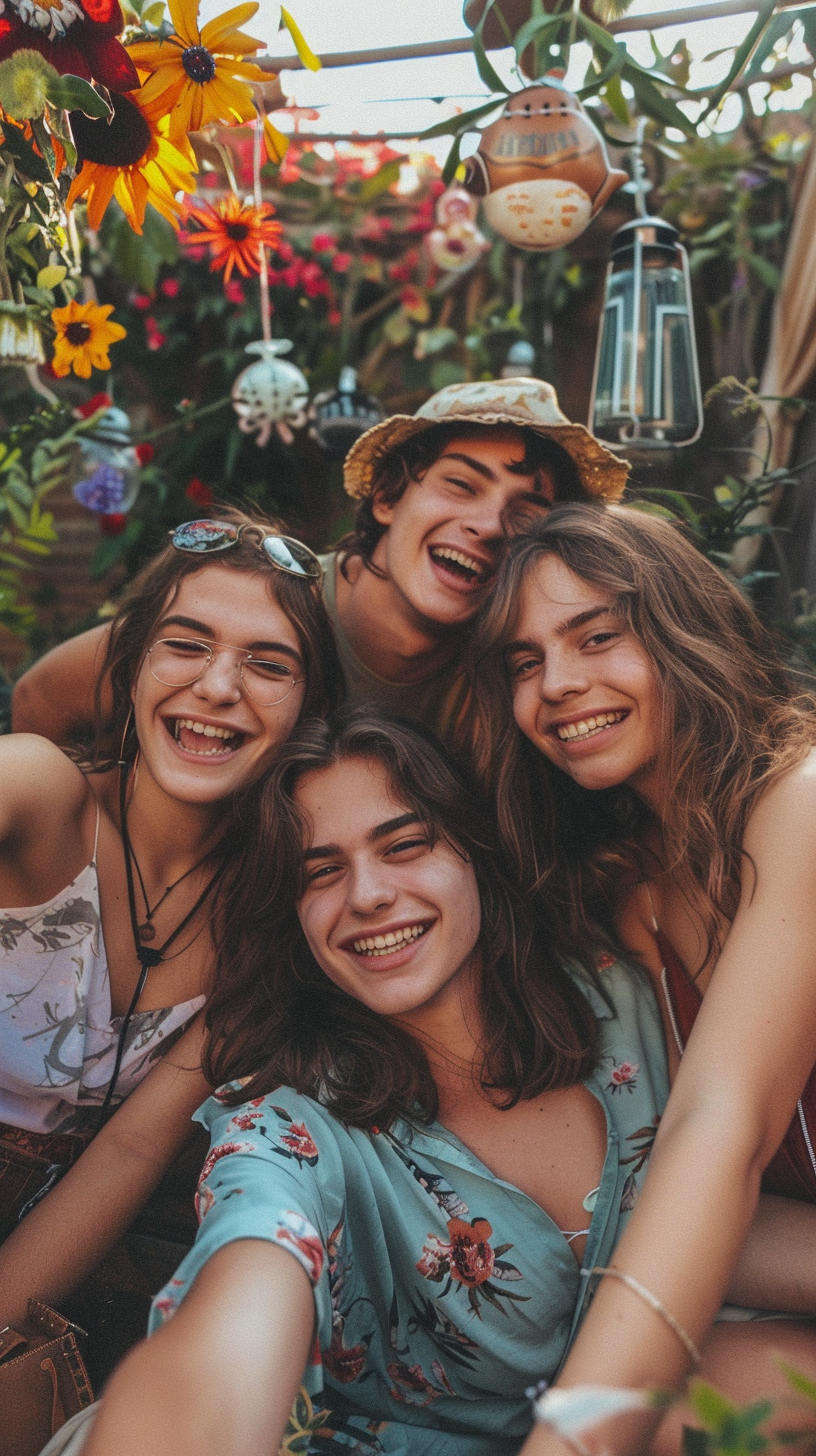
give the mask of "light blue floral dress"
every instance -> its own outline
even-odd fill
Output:
[[[197,1115],[213,1136],[198,1195],[200,1230],[194,1247],[153,1304],[151,1330],[172,1316],[205,1262],[229,1241],[248,1237],[273,1241],[297,1258],[313,1284],[316,1307],[316,1339],[282,1449],[290,1453],[351,1453],[367,1456],[511,1456],[527,1436],[532,1419],[527,1387],[557,1374],[586,1303],[587,1287],[565,1236],[534,1200],[494,1175],[443,1126],[359,1130],[342,1126],[315,1101],[282,1087],[272,1094],[234,1109],[211,1097]],[[590,984],[581,982],[601,1025],[601,1056],[586,1084],[606,1110],[608,1149],[591,1219],[584,1267],[606,1263],[634,1205],[668,1089],[661,1023],[646,978],[628,966],[604,957],[601,977],[614,1011]]]

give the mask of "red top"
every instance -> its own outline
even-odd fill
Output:
[[[763,1174],[762,1186],[765,1192],[816,1203],[816,1066],[811,1073],[783,1142]],[[690,1034],[702,1001],[702,994],[668,939],[660,929],[655,927],[655,939],[664,967],[663,983],[670,1012],[682,1052]]]

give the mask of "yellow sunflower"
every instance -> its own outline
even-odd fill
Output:
[[[102,370],[110,370],[111,364],[108,353],[110,345],[126,336],[126,330],[119,324],[108,321],[113,305],[99,305],[93,302],[82,304],[73,299],[66,306],[52,310],[51,317],[56,330],[52,368],[57,377],[65,377],[72,370],[81,378],[90,379],[92,367]]]
[[[128,54],[141,74],[147,73],[140,96],[149,104],[160,99],[169,118],[171,138],[198,130],[212,121],[230,125],[251,119],[255,114],[250,81],[267,81],[267,73],[242,57],[254,54],[264,43],[242,33],[239,27],[254,16],[260,6],[256,3],[239,4],[198,29],[198,0],[167,0],[175,32],[163,40],[136,43],[128,47]]]
[[[88,221],[91,228],[98,229],[111,197],[115,197],[135,232],[141,234],[147,202],[176,227],[181,205],[175,195],[180,192],[192,193],[195,189],[195,158],[187,141],[173,143],[165,133],[164,106],[158,101],[145,105],[142,92],[111,93],[112,117],[101,121],[93,120],[78,112],[72,113],[72,128],[81,168],[71,184],[66,204],[69,209],[78,197],[87,197]]]

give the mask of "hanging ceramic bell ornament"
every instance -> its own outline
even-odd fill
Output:
[[[378,399],[357,389],[357,371],[347,365],[341,371],[336,391],[326,391],[315,396],[309,414],[312,422],[309,433],[333,459],[344,459],[354,442],[367,430],[382,420],[383,412]]]
[[[461,272],[472,266],[490,246],[484,236],[472,222],[462,221],[450,225],[444,228],[437,228],[427,235],[426,244],[431,259],[437,268],[450,272]]]
[[[529,377],[535,376],[535,350],[532,344],[522,338],[514,342],[509,349],[506,360],[500,371],[502,378]]]
[[[435,214],[437,223],[440,228],[446,228],[455,223],[468,222],[475,223],[478,210],[478,202],[464,187],[454,186],[446,189],[437,200]]]
[[[308,398],[308,382],[298,366],[277,357],[294,347],[288,339],[254,341],[246,346],[246,353],[261,355],[260,359],[242,371],[233,384],[232,403],[238,418],[238,427],[244,434],[257,434],[256,443],[261,448],[268,443],[273,426],[283,426],[283,437],[288,444],[292,438],[288,425],[299,426],[306,422],[305,409]]]
[[[473,195],[482,197],[484,218],[498,234],[519,248],[544,252],[568,245],[581,235],[615,190],[629,180],[625,172],[611,168],[603,139],[592,123],[579,100],[554,77],[547,77],[541,82],[511,96],[499,120],[483,132],[478,151],[467,160],[464,185]]]
[[[102,516],[128,513],[138,495],[140,462],[132,441],[130,421],[126,411],[111,405],[94,425],[93,430],[78,440],[73,476],[72,494],[84,507]]]

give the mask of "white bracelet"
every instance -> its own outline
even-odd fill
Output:
[[[597,1266],[589,1271],[587,1277],[600,1276],[609,1276],[615,1278],[640,1297],[670,1328],[685,1350],[695,1369],[701,1365],[701,1354],[687,1332],[676,1318],[665,1306],[659,1298],[633,1276],[613,1266]]]

